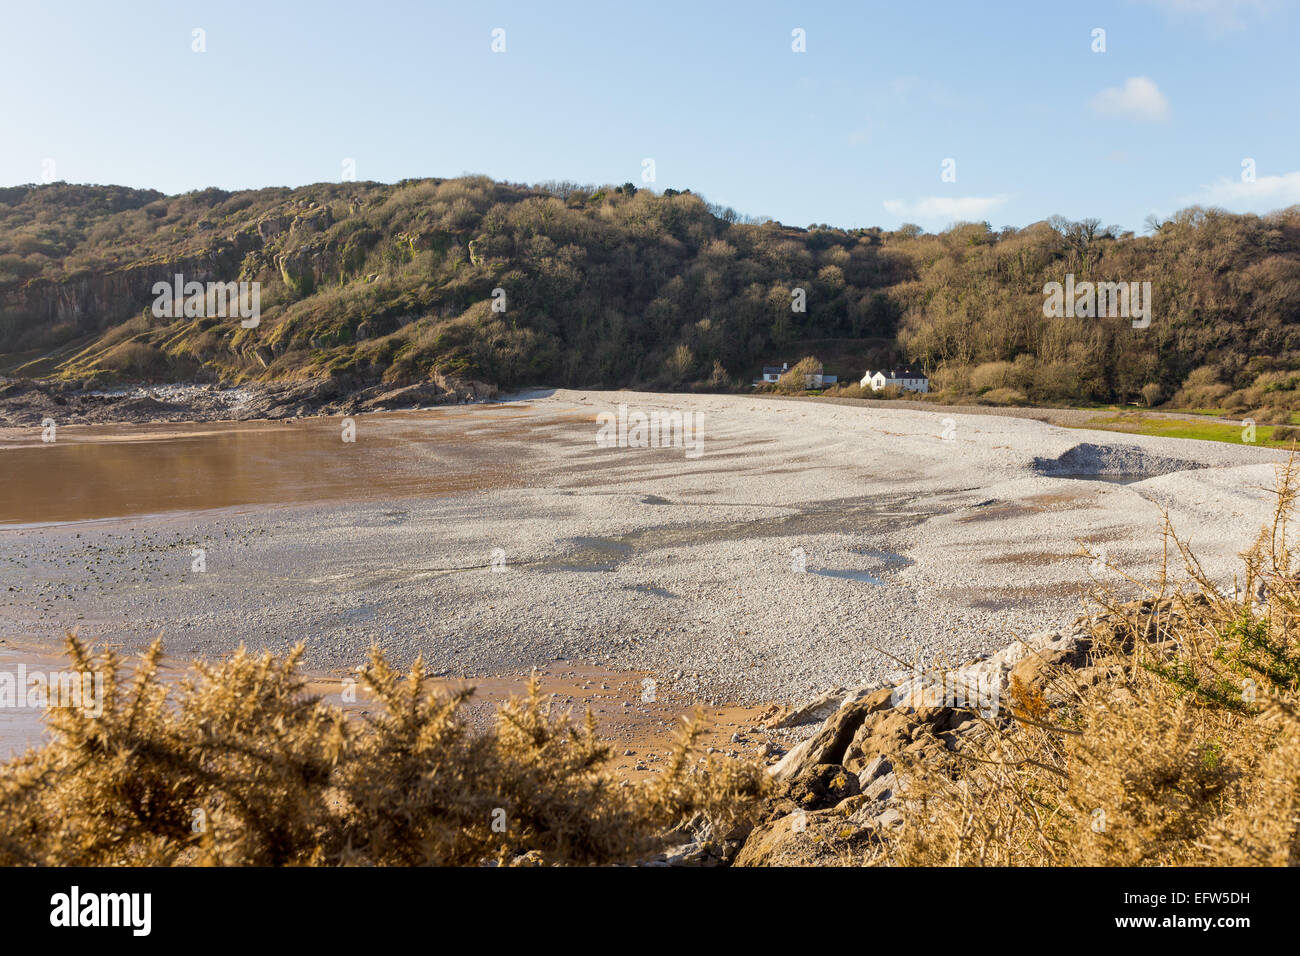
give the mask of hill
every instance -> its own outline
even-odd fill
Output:
[[[1086,404],[1136,401],[1239,413],[1284,423],[1300,403],[1300,211],[1297,207],[1262,217],[1189,208],[1143,237],[1057,217],[1019,229],[962,223],[935,235],[907,225],[895,231],[756,223],[686,192],[556,184],[526,186],[468,177],[381,184],[351,182],[233,192],[211,189],[175,196],[123,187],[56,184],[0,189],[0,372],[11,376],[73,380],[84,383],[206,381],[233,383],[332,379],[343,390],[465,378],[508,388],[527,385],[720,389],[744,385],[765,361],[797,358],[805,343],[827,341],[844,367],[827,369],[856,379],[864,366],[906,361],[927,367],[938,395],[950,400]],[[1044,286],[1070,275],[1078,281],[1151,282],[1150,327],[1136,329],[1128,318],[1044,318]],[[260,282],[260,323],[247,329],[234,317],[155,318],[153,286],[178,274],[190,282]]]

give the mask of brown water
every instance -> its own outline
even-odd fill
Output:
[[[61,428],[54,443],[33,442],[30,431],[19,439],[0,439],[0,525],[28,525],[247,506],[441,495],[523,484],[527,473],[521,464],[535,429],[555,422],[535,416],[527,405],[499,405],[355,416],[355,442],[343,441],[343,418],[319,418],[269,422],[79,426]],[[501,450],[503,442],[519,447],[506,454]]]

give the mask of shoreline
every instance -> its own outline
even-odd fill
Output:
[[[900,669],[895,659],[961,662],[1072,620],[1095,577],[1079,548],[1107,549],[1113,563],[1139,576],[1157,563],[1161,507],[1181,530],[1212,539],[1211,566],[1227,570],[1263,515],[1276,450],[1066,429],[1009,416],[964,415],[951,441],[941,437],[942,416],[930,412],[723,396],[559,391],[524,401],[357,417],[357,443],[341,444],[336,424],[320,418],[236,426],[240,441],[231,447],[193,439],[97,445],[92,441],[0,449],[17,473],[11,503],[30,519],[141,503],[155,511],[165,491],[187,506],[158,515],[132,509],[97,522],[2,528],[0,633],[57,641],[68,627],[139,649],[163,629],[173,654],[218,655],[244,638],[280,653],[305,638],[310,668],[325,672],[354,663],[363,648],[378,641],[404,666],[419,654],[447,673],[517,674],[558,657],[672,680],[690,698],[793,704],[832,687],[880,679]],[[639,408],[697,412],[704,424],[703,456],[691,460],[679,449],[599,448],[595,417],[623,401]],[[182,433],[224,434],[228,426],[185,427]],[[205,550],[205,573],[191,571],[195,547]]]
[[[538,385],[500,394],[494,386],[454,382],[432,385],[350,387],[346,381],[319,380],[252,382],[228,386],[197,382],[121,385],[87,388],[77,383],[0,378],[0,441],[6,433],[37,427],[46,415],[66,416],[60,427],[97,425],[234,424],[392,411],[425,411],[476,404],[514,404],[565,392],[613,393],[648,396],[727,397],[967,415],[1004,416],[1068,427],[1095,427],[1096,418],[1109,414],[1139,414],[1163,420],[1241,427],[1243,420],[1171,409],[1113,406],[1091,408],[1019,405],[949,404],[916,399],[865,399],[820,395],[787,395],[768,392],[664,393],[623,389],[568,389]]]

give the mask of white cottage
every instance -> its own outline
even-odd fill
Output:
[[[929,391],[929,384],[928,377],[921,371],[904,367],[874,371],[868,370],[860,382],[862,388],[870,387],[874,391],[878,391],[886,387],[895,386],[903,389],[924,393]]]

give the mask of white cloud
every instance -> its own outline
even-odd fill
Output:
[[[1102,115],[1149,121],[1162,121],[1168,118],[1170,110],[1168,100],[1151,79],[1144,76],[1128,78],[1123,86],[1104,89],[1091,100],[1089,105],[1093,111]]]
[[[1246,27],[1246,21],[1253,16],[1265,16],[1277,8],[1276,0],[1142,0],[1148,4],[1159,8],[1176,20],[1201,19],[1214,32],[1240,31]]]
[[[883,204],[887,212],[899,218],[923,222],[978,221],[984,219],[988,213],[1006,203],[1010,197],[1005,194],[991,197],[928,197],[912,203],[901,200],[886,200]]]
[[[1221,179],[1212,185],[1202,186],[1199,193],[1183,198],[1182,203],[1221,207],[1231,211],[1265,213],[1300,203],[1300,170],[1281,175],[1261,176],[1249,183],[1227,178]]]

